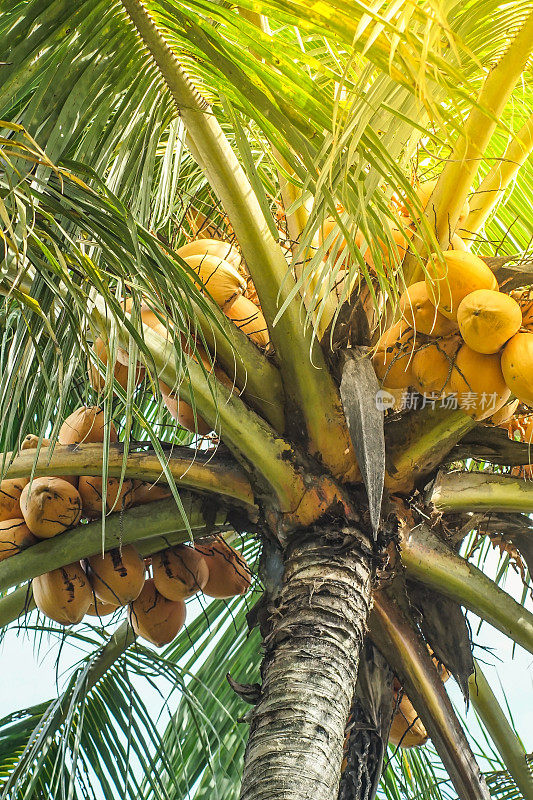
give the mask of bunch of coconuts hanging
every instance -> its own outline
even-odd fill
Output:
[[[324,259],[330,258],[334,264],[333,270],[323,261],[312,274],[304,291],[304,301],[307,297],[314,303],[315,309],[320,309],[320,316],[316,319],[317,337],[321,339],[338,308],[339,303],[348,300],[359,282],[358,272],[352,269],[350,278],[347,271],[350,260],[350,249],[344,236],[341,232],[338,219],[328,215],[318,229],[313,241],[312,248],[324,250]],[[385,270],[402,261],[410,247],[417,248],[423,243],[413,219],[420,221],[420,210],[403,202],[397,197],[388,205],[393,219],[387,218],[383,221],[388,229],[388,237],[379,238],[373,244],[374,250],[365,239],[364,233],[359,229],[354,232],[351,244],[359,250],[371,273],[376,273],[375,257],[377,254]],[[425,209],[438,180],[433,180],[420,183],[414,187],[421,209]],[[450,244],[450,250],[466,251],[466,245],[458,235],[453,234]],[[469,204],[465,202],[459,220],[460,225],[466,220],[469,212]],[[336,204],[336,210],[341,218],[345,208],[340,204]],[[351,233],[349,220],[346,220],[349,235]]]
[[[242,266],[239,252],[233,245],[213,239],[199,239],[179,248],[177,253],[200,279],[202,291],[207,291],[227,317],[260,347],[266,347],[269,342],[267,326],[248,275]],[[160,381],[159,386],[164,403],[171,414],[184,428],[200,435],[206,435],[212,428],[190,404],[183,400],[175,389]],[[190,340],[183,335],[178,335],[177,339],[185,356],[201,363],[207,374],[212,374],[228,388],[233,389],[233,382],[194,338]],[[115,379],[126,391],[129,371],[134,369],[133,386],[139,386],[144,377],[144,368],[139,364],[131,365],[128,353],[117,347],[113,372]],[[167,341],[176,343],[170,322],[161,311],[143,302],[141,306],[141,317],[143,324],[155,331]],[[110,352],[109,343],[98,337],[93,344],[93,351],[105,368],[108,363]],[[89,377],[92,388],[97,392],[101,392],[105,384],[104,378],[96,364],[92,363],[89,370]],[[124,300],[124,310],[129,314],[132,310],[132,298]],[[253,296],[255,303],[246,294]]]
[[[423,394],[439,397],[455,395],[464,411],[478,420],[493,418],[494,424],[503,424],[515,413],[519,401],[533,406],[533,328],[531,320],[523,316],[520,303],[517,298],[500,291],[495,276],[482,259],[467,251],[449,251],[438,257],[434,255],[427,262],[425,279],[407,288],[401,296],[399,304],[400,319],[381,335],[376,347],[373,360],[377,375],[388,390],[405,390],[411,387]]]

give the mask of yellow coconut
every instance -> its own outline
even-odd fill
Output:
[[[88,608],[86,613],[91,616],[99,617],[99,618],[108,616],[114,613],[121,606],[111,603],[106,603],[97,598],[93,598],[93,600]]]
[[[82,406],[71,414],[63,423],[58,434],[58,444],[65,445],[95,443],[102,443],[107,436],[110,442],[118,442],[118,436],[112,422],[108,428],[105,426],[105,417],[103,409],[97,406],[89,407]]]
[[[457,394],[458,404],[464,412],[478,420],[486,419],[502,407],[507,401],[510,395],[510,391],[505,382],[501,367],[499,354],[480,354],[463,344],[456,355],[454,366],[450,380],[450,391]]]
[[[446,393],[449,389],[449,384],[453,368],[454,360],[456,354],[461,345],[461,340],[459,336],[453,336],[443,339],[439,339],[427,344],[421,345],[414,355],[412,363],[412,372],[414,377],[413,386],[422,394],[430,395]]]
[[[123,350],[117,352],[117,359],[113,370],[114,378],[125,392],[127,387],[129,369],[128,362],[128,353]],[[96,365],[91,363],[89,367],[89,381],[94,391],[99,392],[103,391],[105,384],[105,376],[101,374]],[[92,348],[95,353],[106,367],[108,363],[108,351],[104,342],[99,336],[94,342]],[[142,382],[144,375],[144,369],[141,365],[137,365],[135,371],[134,384],[134,388]]]
[[[250,300],[246,297],[242,296],[238,296],[224,311],[227,317],[234,322],[236,326],[260,347],[266,347],[270,342],[266,321],[260,309]]]
[[[511,297],[501,292],[488,289],[480,289],[470,293],[460,303],[457,313],[457,319],[462,337],[468,346],[477,352],[485,354],[492,354],[498,352],[510,338],[516,334],[521,326],[522,320],[522,314],[519,304]]]
[[[78,489],[81,499],[84,516],[92,519],[102,517],[102,506],[103,482],[100,476],[81,476],[79,480]],[[133,481],[129,479],[124,479],[121,486],[118,478],[108,478],[105,505],[105,513],[120,512],[130,507],[133,503]]]
[[[24,439],[21,444],[20,449],[22,451],[33,449],[37,449],[39,442],[39,436],[32,434],[28,434]],[[41,438],[41,447],[47,447],[49,444],[49,440],[45,438]]]
[[[136,599],[142,590],[145,580],[145,566],[144,561],[133,545],[125,545],[121,548],[114,548],[103,555],[96,555],[87,559],[86,568],[95,596],[104,602],[119,605],[123,605]]]
[[[186,261],[188,262],[189,258],[196,256],[209,255],[222,259],[229,263],[234,269],[238,269],[241,263],[241,256],[238,250],[231,244],[219,240],[207,239],[198,239],[190,242],[177,250],[177,254]]]
[[[67,481],[62,478],[52,477],[43,477],[35,479],[24,487],[20,497],[20,508],[24,519],[31,532],[39,538],[51,538],[75,526],[80,520],[82,507],[81,498],[77,490]]]
[[[183,545],[179,545],[154,555],[152,561],[154,583],[157,590],[165,597],[170,600],[185,600],[203,589],[209,579],[209,570],[205,558],[196,549]]]
[[[415,190],[422,206],[425,210],[439,179],[435,179],[430,181],[426,181],[418,185]],[[467,220],[470,209],[468,200],[465,200],[458,221],[458,225],[460,225]],[[409,210],[405,207],[405,212],[409,215]]]
[[[490,423],[507,428],[514,415],[519,404],[519,400],[516,399],[506,404],[498,411],[489,418]]]
[[[401,699],[397,710],[393,717],[389,735],[389,742],[396,746],[400,746],[406,748],[423,745],[428,740],[428,734],[411,702],[405,694]]]
[[[78,562],[59,568],[33,579],[32,586],[35,603],[41,612],[51,619],[64,625],[76,624],[82,620],[92,601],[92,591],[87,577]]]
[[[477,289],[497,289],[497,285],[494,275],[487,265],[478,256],[465,251],[451,250],[441,254],[444,264],[434,254],[427,262],[425,280],[430,300],[446,318],[456,320],[459,306],[464,297]]]
[[[464,241],[457,234],[453,234],[450,241],[449,249],[454,250],[466,251],[467,247]]]
[[[18,553],[39,541],[31,532],[23,519],[17,518],[0,521],[0,561],[8,558]]]
[[[145,583],[142,591],[138,598],[130,605],[128,612],[128,618],[135,633],[158,647],[162,646],[171,642],[185,623],[186,613],[185,601],[171,601],[162,596],[155,587],[153,579],[149,579]]]
[[[0,482],[0,521],[7,520],[20,517],[20,499],[23,489],[29,482],[27,478],[17,478],[13,479],[5,479]]]
[[[198,544],[194,547],[206,560],[209,573],[209,577],[203,589],[204,594],[216,598],[226,598],[245,594],[251,586],[251,571],[245,559],[219,536],[208,544]]]
[[[190,431],[203,436],[207,435],[211,430],[211,426],[199,415],[197,411],[195,416],[192,406],[182,399],[177,397],[164,382],[160,381],[159,384],[164,403],[173,418],[178,421],[181,426]]]
[[[135,506],[141,505],[167,498],[171,496],[171,491],[167,485],[154,483],[147,481],[133,480],[133,500],[132,505]]]
[[[381,261],[387,266],[402,261],[409,247],[409,238],[412,238],[414,231],[407,229],[403,230],[390,220],[386,220],[390,233],[390,237],[395,245],[390,245],[384,240],[378,239],[377,244],[381,250],[382,256]],[[364,255],[364,259],[370,267],[375,268],[374,260],[370,246],[369,246]]]
[[[217,256],[207,254],[187,257],[187,263],[198,275],[208,293],[219,306],[223,308],[246,290],[246,282],[232,265]]]
[[[385,387],[395,389],[407,388],[413,384],[412,363],[415,347],[415,332],[402,319],[384,332],[378,341],[373,358],[373,363],[377,376]]]
[[[528,406],[533,406],[533,332],[520,332],[514,335],[505,346],[502,353],[501,360],[502,370],[506,383],[513,395]]]
[[[425,280],[413,284],[402,293],[399,303],[399,307],[402,318],[410,327],[414,328],[416,332],[436,336],[446,336],[458,328],[455,323],[438,312],[430,300]]]

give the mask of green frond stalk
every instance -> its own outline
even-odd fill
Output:
[[[442,249],[446,250],[457,225],[461,210],[470,191],[484,154],[504,109],[517,83],[522,75],[533,49],[533,11],[528,17],[497,66],[489,72],[477,100],[470,113],[453,151],[444,168],[426,209],[425,215]],[[411,258],[407,267],[406,280],[409,284],[421,278],[420,268]]]
[[[464,606],[499,630],[533,654],[533,615],[473,565],[455,553],[424,525],[418,525],[402,541],[400,546],[402,563],[408,576],[437,591]]]
[[[513,137],[503,155],[492,168],[483,180],[470,200],[470,212],[463,229],[459,230],[459,235],[467,241],[473,237],[481,228],[522,166],[533,151],[533,114]]]
[[[461,800],[489,800],[490,796],[465,734],[424,642],[407,621],[396,604],[389,600],[384,593],[378,593],[375,597],[373,610],[370,619],[370,635],[404,685],[407,694],[416,709],[440,756]]]
[[[238,465],[220,461],[215,456],[206,461],[201,455],[187,448],[176,448],[167,456],[166,467],[179,486],[215,494],[219,497],[245,504],[254,515],[256,510],[252,490],[247,476]],[[35,451],[28,450],[15,454],[4,454],[8,463],[14,457],[4,477],[24,477],[46,475],[102,475],[103,447],[97,444],[81,444],[73,448],[69,446],[41,447],[37,457]],[[107,460],[107,475],[111,477],[121,477],[166,484],[159,458],[154,452],[129,452],[125,460],[122,444],[110,444]]]
[[[30,585],[23,585],[0,599],[0,630],[19,618],[26,612],[33,610],[35,606]]]
[[[205,100],[194,87],[178,60],[165,41],[140,0],[120,0],[156,63],[175,101],[191,141],[193,156],[199,155],[199,165],[204,170],[212,188],[221,201],[237,237],[256,287],[279,361],[287,396],[302,413],[309,438],[311,452],[317,455],[338,479],[353,478],[353,450],[344,419],[338,394],[320,349],[310,330],[305,331],[300,318],[300,309],[297,297],[291,301],[274,325],[274,320],[294,285],[284,254],[274,239],[247,177],[213,113]]]
[[[244,398],[250,406],[259,412],[264,418],[278,433],[283,434],[285,427],[285,402],[284,391],[279,370],[236,325],[231,322],[213,302],[205,298],[222,331],[208,319],[202,309],[195,305],[196,318],[207,343],[216,359],[241,391]]]
[[[533,482],[523,478],[506,475],[480,472],[448,473],[440,472],[427,495],[427,500],[435,511],[442,514],[469,511],[481,512],[488,511],[515,512],[531,513],[533,506]]]
[[[8,625],[26,613],[30,612],[36,608],[30,581],[20,586],[16,589],[3,597],[0,597],[0,629]],[[143,557],[148,557],[174,546],[182,543],[185,537],[182,531],[175,531],[161,536],[157,536],[135,542],[135,546],[139,554]],[[211,527],[205,531],[206,535],[212,532]]]
[[[182,496],[182,500],[187,518],[181,518],[174,499],[160,501],[135,507],[126,511],[110,515],[107,519],[103,533],[101,520],[77,527],[53,538],[41,541],[20,553],[0,563],[0,591],[5,591],[11,587],[22,583],[51,570],[125,544],[132,544],[167,535],[182,533],[174,543],[196,537],[205,536],[226,524],[228,514],[215,508],[210,513],[210,522],[205,522],[205,501],[199,498]]]
[[[476,425],[475,421],[461,410],[451,410],[437,407],[433,409],[430,404],[424,409],[403,417],[400,421],[391,423],[385,427],[387,461],[385,483],[390,492],[407,493],[424,478],[436,469],[445,459],[448,454],[461,438]]]
[[[478,662],[474,661],[475,671],[469,678],[469,690],[472,703],[500,754],[504,763],[522,794],[523,798],[533,797],[533,776],[526,759],[526,752],[498,702]]]

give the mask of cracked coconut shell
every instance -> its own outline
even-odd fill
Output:
[[[32,533],[39,538],[51,538],[77,525],[81,517],[82,503],[78,491],[66,479],[54,477],[43,477],[35,479],[24,487],[20,499],[20,508],[26,524]]]
[[[186,616],[186,606],[184,601],[171,601],[162,596],[155,587],[153,579],[147,579],[142,591],[137,599],[131,603],[128,612],[128,618],[131,626],[136,634],[158,647],[170,643],[175,637],[184,624]]]

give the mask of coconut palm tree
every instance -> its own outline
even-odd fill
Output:
[[[380,334],[399,318],[398,296],[440,264],[456,231],[493,272],[504,293],[531,283],[528,160],[533,144],[530,62],[533,45],[532,3],[364,3],[246,0],[238,6],[208,0],[0,0],[1,75],[2,360],[0,403],[3,476],[103,476],[168,485],[168,497],[107,516],[35,545],[0,564],[0,623],[58,635],[58,629],[33,612],[32,578],[128,542],[148,556],[180,542],[222,534],[257,565],[253,603],[246,598],[210,603],[162,654],[137,642],[128,622],[62,630],[59,634],[87,651],[58,700],[4,718],[0,747],[5,798],[118,796],[185,798],[371,798],[378,789],[399,798],[407,770],[414,774],[423,797],[454,791],[461,799],[533,795],[533,780],[524,750],[473,657],[465,608],[533,653],[533,615],[498,584],[510,563],[522,571],[526,588],[533,559],[530,518],[533,488],[508,468],[530,464],[529,448],[476,412],[415,393],[382,391],[370,358]],[[232,246],[242,262],[236,285],[199,275],[180,247],[206,235]],[[118,425],[120,443],[58,445],[60,423],[81,404],[102,406],[107,427]],[[443,669],[452,674],[484,723],[498,754],[482,775],[471,743],[446,691]],[[386,742],[405,695],[416,710],[402,737],[421,723],[436,749],[410,752],[396,767],[386,762]],[[162,734],[130,676],[169,682],[171,719]],[[500,544],[505,558],[495,581],[472,561],[486,543]],[[188,410],[191,433],[172,418],[164,402],[169,397]],[[230,316],[235,297],[244,291],[255,312]],[[18,452],[26,434],[37,434],[37,449]],[[438,178],[424,201],[418,183]],[[378,371],[388,391],[389,365]],[[117,357],[128,375],[118,381]],[[197,437],[203,423],[213,434]]]

